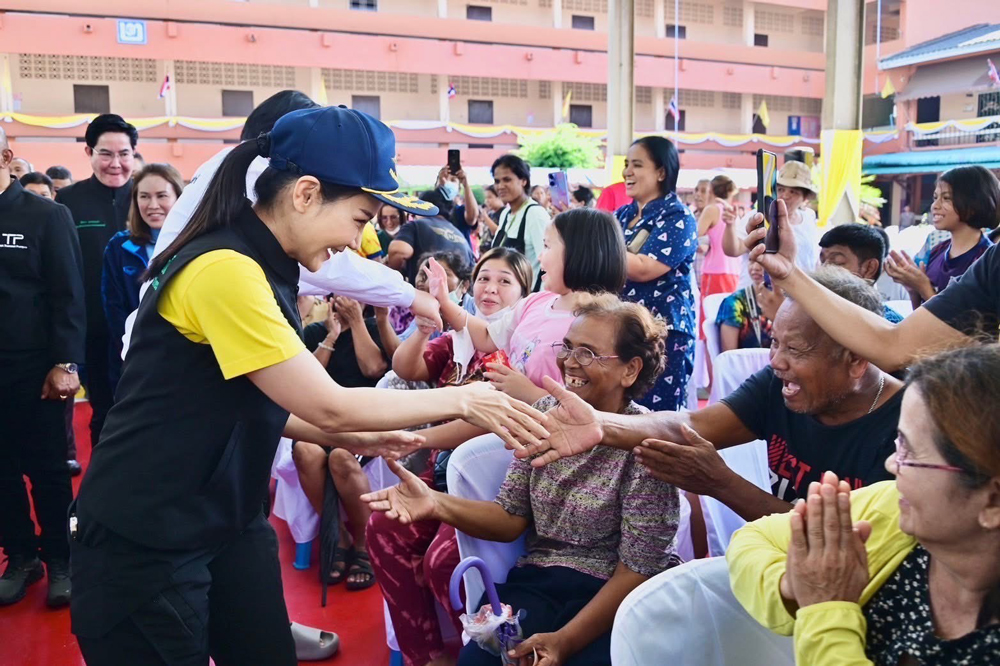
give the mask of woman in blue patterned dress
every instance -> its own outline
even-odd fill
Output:
[[[618,209],[616,216],[623,229],[627,250],[627,281],[623,294],[624,298],[645,306],[656,316],[664,319],[668,329],[666,368],[654,387],[641,402],[655,411],[676,410],[685,404],[687,383],[693,371],[696,330],[696,313],[691,277],[697,246],[697,221],[675,192],[679,168],[678,154],[672,142],[662,137],[651,136],[639,139],[628,149],[623,174],[627,193],[634,201]]]

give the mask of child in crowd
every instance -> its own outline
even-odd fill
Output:
[[[385,597],[400,649],[406,663],[424,665],[444,652],[435,607],[435,598],[447,609],[448,581],[451,573],[460,561],[454,527],[429,521],[404,526],[375,513],[367,524],[367,541],[372,544],[372,564]],[[392,363],[399,377],[389,382],[389,388],[406,388],[456,385],[482,377],[485,354],[475,351],[466,331],[452,331],[430,341],[431,327],[421,320],[418,331],[399,347]],[[533,281],[530,265],[523,254],[500,246],[485,253],[472,272],[472,289],[478,315],[489,321],[501,316],[530,292]],[[449,452],[434,450],[419,477],[428,487],[443,490],[443,474]],[[457,632],[462,632],[457,613],[449,613]]]
[[[543,250],[539,258],[542,271],[542,291],[525,298],[501,318],[492,322],[471,315],[450,299],[446,290],[447,272],[437,261],[431,261],[428,269],[430,293],[440,301],[442,318],[458,332],[467,329],[476,350],[487,355],[502,349],[507,355],[511,365],[490,364],[487,376],[497,388],[530,405],[548,393],[540,387],[545,376],[561,381],[552,344],[560,342],[573,319],[573,310],[590,293],[620,293],[625,281],[625,248],[621,233],[611,215],[592,209],[575,209],[559,214],[545,231]]]
[[[424,521],[441,522],[475,538],[511,542],[527,531],[527,552],[498,588],[500,599],[514,609],[528,611],[520,623],[527,639],[517,649],[517,656],[531,660],[534,652],[541,663],[609,664],[611,627],[619,604],[638,584],[678,562],[673,545],[679,518],[678,489],[653,478],[631,452],[599,446],[588,453],[534,469],[529,460],[513,459],[495,502],[474,501],[440,493],[393,461],[388,465],[402,480],[398,486],[363,496],[373,510],[404,525],[419,525]],[[650,389],[664,366],[666,328],[643,307],[607,294],[580,297],[575,319],[560,341],[552,345],[559,373],[569,390],[597,409],[633,415],[649,411],[634,402]],[[457,663],[461,666],[497,664],[501,661],[471,642],[462,649]],[[420,665],[450,663],[434,652],[407,656],[406,663]],[[556,399],[546,395],[535,406],[543,411],[556,406]],[[412,621],[416,599],[399,611]],[[450,571],[435,571],[445,582]],[[435,630],[424,626],[423,636]]]
[[[462,256],[456,253],[447,251],[428,252],[420,258],[419,267],[413,286],[420,291],[428,292],[426,274],[423,270],[432,257],[443,266],[448,277],[447,283],[448,295],[465,308],[471,310],[473,306],[472,298],[467,296],[470,273],[470,267]],[[409,308],[401,308],[395,307],[390,310],[390,320],[401,341],[407,340],[417,329],[413,315]]]

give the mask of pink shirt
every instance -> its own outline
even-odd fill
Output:
[[[726,274],[739,275],[741,271],[741,263],[740,258],[733,258],[726,255],[723,249],[723,237],[726,225],[721,217],[723,206],[722,202],[715,202],[720,211],[720,219],[708,230],[709,248],[702,265],[702,272],[706,274]]]
[[[562,342],[574,318],[572,312],[553,309],[553,305],[560,295],[542,290],[519,301],[510,312],[500,319],[489,324],[488,332],[495,345],[507,353],[513,368],[525,374],[535,384],[541,388],[543,378],[547,375],[562,385],[563,379],[557,365],[556,353],[551,346],[553,342]]]

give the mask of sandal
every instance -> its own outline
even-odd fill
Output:
[[[301,661],[315,661],[329,659],[339,650],[340,640],[337,634],[292,622],[291,630],[295,644],[297,659]]]
[[[347,581],[346,586],[349,591],[358,591],[367,589],[371,587],[375,584],[376,580],[374,571],[371,565],[369,553],[365,551],[361,551],[355,550],[352,546],[351,551],[352,558],[346,577],[357,576],[368,576],[364,580],[358,581]]]
[[[328,577],[328,584],[335,585],[343,581],[346,577],[348,565],[348,560],[350,553],[348,549],[338,546],[334,548],[331,566]]]

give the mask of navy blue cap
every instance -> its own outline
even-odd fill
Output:
[[[395,137],[390,128],[376,119],[362,112],[340,106],[297,110],[282,116],[275,124],[271,133],[269,150],[270,166],[275,169],[309,175],[323,181],[339,185],[359,188],[384,202],[416,215],[429,216],[439,213],[436,206],[399,191],[399,182],[395,170]]]

